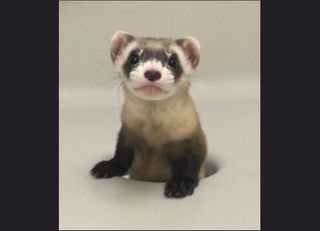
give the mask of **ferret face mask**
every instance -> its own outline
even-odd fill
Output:
[[[125,87],[132,93],[139,98],[147,100],[163,100],[168,98],[180,90],[188,89],[190,83],[189,74],[198,66],[200,57],[199,55],[200,47],[199,43],[194,37],[187,37],[175,40],[166,38],[135,37],[127,32],[119,31],[112,36],[111,43],[111,59],[116,68]]]

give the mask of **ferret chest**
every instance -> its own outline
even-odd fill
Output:
[[[166,102],[158,102],[156,103],[152,102],[129,101],[124,106],[122,114],[122,121],[126,127],[131,130],[132,134],[140,138],[146,142],[151,146],[157,147],[169,142],[184,139],[198,129],[198,120],[191,98],[179,97]]]
[[[132,114],[132,125],[134,132],[139,136],[145,140],[152,145],[158,145],[162,144],[165,140],[170,140],[171,136],[170,133],[172,133],[176,126],[175,122],[174,124],[173,112],[169,113],[165,110],[160,109],[156,108],[155,109],[148,111],[145,113]]]

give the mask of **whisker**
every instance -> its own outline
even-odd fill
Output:
[[[196,74],[193,74],[192,77],[193,79],[197,81],[197,80],[201,80],[205,81],[207,77],[205,76],[200,75]]]
[[[135,81],[138,82],[146,82],[140,78],[133,76],[131,76],[130,79]]]
[[[111,89],[120,81],[121,81],[119,77],[118,76],[114,76],[110,79],[106,79],[106,80],[102,82],[101,87],[103,91],[108,90],[106,89]]]

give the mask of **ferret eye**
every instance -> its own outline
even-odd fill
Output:
[[[168,62],[168,63],[170,67],[175,68],[177,66],[177,62],[175,58],[171,57]]]
[[[130,65],[134,65],[138,63],[139,61],[139,56],[137,54],[133,54],[129,57],[129,61]]]

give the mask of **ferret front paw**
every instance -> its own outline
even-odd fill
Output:
[[[113,161],[101,161],[94,166],[90,172],[92,176],[93,176],[96,178],[110,178],[114,176],[119,175],[119,170]]]
[[[198,183],[197,181],[183,178],[176,179],[174,178],[167,182],[166,184],[164,193],[166,197],[171,198],[182,198],[189,195],[192,195],[194,191],[194,189],[197,185]]]

